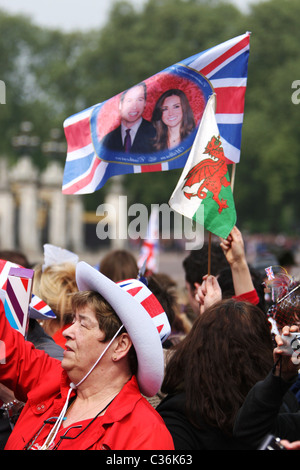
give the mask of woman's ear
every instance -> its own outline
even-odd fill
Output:
[[[128,334],[129,333],[122,333],[121,335],[116,338],[113,350],[112,359],[114,361],[116,361],[126,356],[128,353],[133,343],[132,342]]]

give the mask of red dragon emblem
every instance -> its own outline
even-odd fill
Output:
[[[205,198],[207,194],[203,189],[210,191],[213,193],[212,199],[219,205],[218,212],[221,213],[224,208],[228,208],[227,200],[219,199],[219,194],[223,186],[226,187],[230,185],[230,182],[226,179],[227,169],[226,159],[221,145],[220,136],[217,137],[213,136],[206,146],[204,153],[210,155],[210,158],[207,158],[194,166],[189,172],[185,178],[185,183],[183,187],[190,187],[197,183],[201,183],[197,192],[193,193],[184,192],[184,195],[188,198],[197,197],[201,199]]]

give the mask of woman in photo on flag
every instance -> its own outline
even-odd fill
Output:
[[[152,117],[152,122],[156,130],[156,136],[154,140],[154,148],[157,150],[170,149],[180,144],[180,142],[194,130],[195,124],[194,115],[188,100],[184,92],[178,89],[170,89],[162,94],[156,103]]]

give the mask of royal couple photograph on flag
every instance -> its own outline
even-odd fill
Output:
[[[103,187],[108,179],[114,176],[136,173],[155,172],[184,169],[176,188],[170,188],[170,206],[183,215],[194,220],[216,235],[226,238],[237,219],[227,165],[239,163],[250,43],[250,33],[248,32],[174,64],[111,98],[67,118],[63,124],[67,143],[67,151],[62,190],[64,194],[91,194]]]

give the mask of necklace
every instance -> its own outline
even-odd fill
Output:
[[[66,431],[60,438],[60,439],[56,445],[54,446],[53,450],[57,450],[57,449],[60,445],[63,439],[77,439],[82,433],[86,431],[89,426],[106,410],[113,401],[116,398],[114,397],[101,411],[97,413],[95,417],[87,424],[85,428],[80,431],[74,438],[71,438],[67,437],[68,429]],[[77,426],[80,427],[82,426]],[[69,428],[70,429],[73,427]]]
[[[179,144],[180,140],[180,135],[175,136],[177,137],[173,136],[171,137],[170,135],[168,138],[168,146],[169,148],[175,146],[173,145]]]
[[[89,413],[95,409],[95,408],[99,408],[100,405],[111,398],[112,396],[111,394],[109,397],[99,403],[96,403],[93,407],[89,409]],[[71,410],[76,400],[74,399],[68,408],[65,416],[66,418],[67,420],[68,418],[68,414],[70,414],[70,410]],[[76,422],[80,421],[82,417],[86,414],[86,411],[76,416],[74,422]],[[108,405],[107,404],[98,414],[98,415],[104,412],[106,409]],[[113,399],[114,399],[119,392],[116,394],[114,394],[112,399]],[[67,424],[63,427],[67,427],[71,424]],[[110,404],[112,400],[111,400],[109,402]]]

